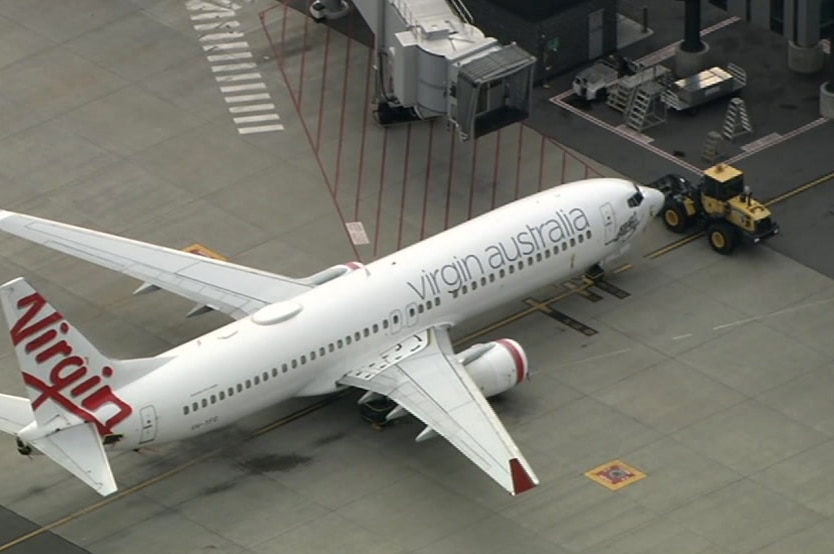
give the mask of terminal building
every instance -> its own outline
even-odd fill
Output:
[[[791,69],[801,73],[815,73],[824,67],[824,54],[821,44],[821,39],[834,35],[834,0],[771,0],[767,2],[755,0],[708,0],[711,4],[760,27],[768,29],[783,36],[789,40],[789,56],[788,61]]]
[[[494,36],[503,41],[513,41],[536,57],[538,62],[535,72],[535,80],[540,81],[617,50],[617,0],[473,0],[466,0],[466,4],[471,12],[476,25],[489,36]]]

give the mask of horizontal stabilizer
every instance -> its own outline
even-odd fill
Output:
[[[0,394],[0,431],[14,435],[32,422],[34,418],[29,399],[2,394]]]
[[[32,445],[102,495],[106,496],[116,491],[117,487],[109,463],[96,427],[93,423],[86,423],[62,429],[45,437],[32,440]]]

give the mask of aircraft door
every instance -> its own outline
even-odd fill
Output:
[[[139,443],[142,444],[154,440],[157,431],[156,427],[157,419],[155,408],[151,405],[143,407],[140,411],[141,431]]]
[[[605,245],[615,240],[617,233],[617,229],[615,211],[610,203],[604,203],[600,208],[605,230]]]

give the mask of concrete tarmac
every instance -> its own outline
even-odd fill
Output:
[[[651,260],[644,255],[676,239],[657,222],[627,256],[633,267],[609,278],[618,289],[571,292],[565,284],[534,292],[527,300],[563,299],[472,340],[512,337],[524,346],[536,375],[495,401],[494,407],[542,480],[540,487],[519,497],[508,496],[442,440],[413,443],[422,426],[409,417],[377,433],[358,416],[355,392],[267,432],[264,427],[314,403],[315,399],[292,401],[199,440],[111,457],[121,494],[104,500],[44,457],[22,458],[9,438],[0,452],[0,552],[88,551],[95,553],[183,552],[268,553],[582,553],[828,553],[834,538],[834,485],[827,477],[834,455],[833,364],[834,281],[769,248],[746,248],[727,258],[713,253],[702,239]],[[216,80],[206,43],[194,27],[198,4],[178,0],[53,2],[28,0],[0,3],[0,65],[0,206],[175,247],[199,242],[241,263],[298,277],[351,258],[354,253],[259,26],[258,11],[273,5],[265,1],[245,2],[233,13],[253,55],[249,62],[263,87],[223,91],[232,82]],[[137,282],[10,237],[1,237],[0,280],[25,275],[102,349],[116,357],[145,356],[214,328],[227,320],[215,314],[185,319],[190,303],[164,293],[131,297]],[[275,104],[258,126],[282,124],[284,128],[242,133],[227,97],[269,94],[239,105]],[[23,388],[8,338],[0,342],[0,391],[22,395]],[[455,330],[459,338],[530,307],[521,299]],[[564,316],[582,324],[579,333]]]

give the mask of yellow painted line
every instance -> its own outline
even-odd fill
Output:
[[[768,207],[782,202],[792,197],[807,191],[833,179],[834,179],[834,171],[815,180],[794,189],[763,203]]]
[[[685,237],[665,246],[646,255],[645,257],[649,259],[655,259],[677,249],[698,239],[706,235],[700,231],[699,233]]]

